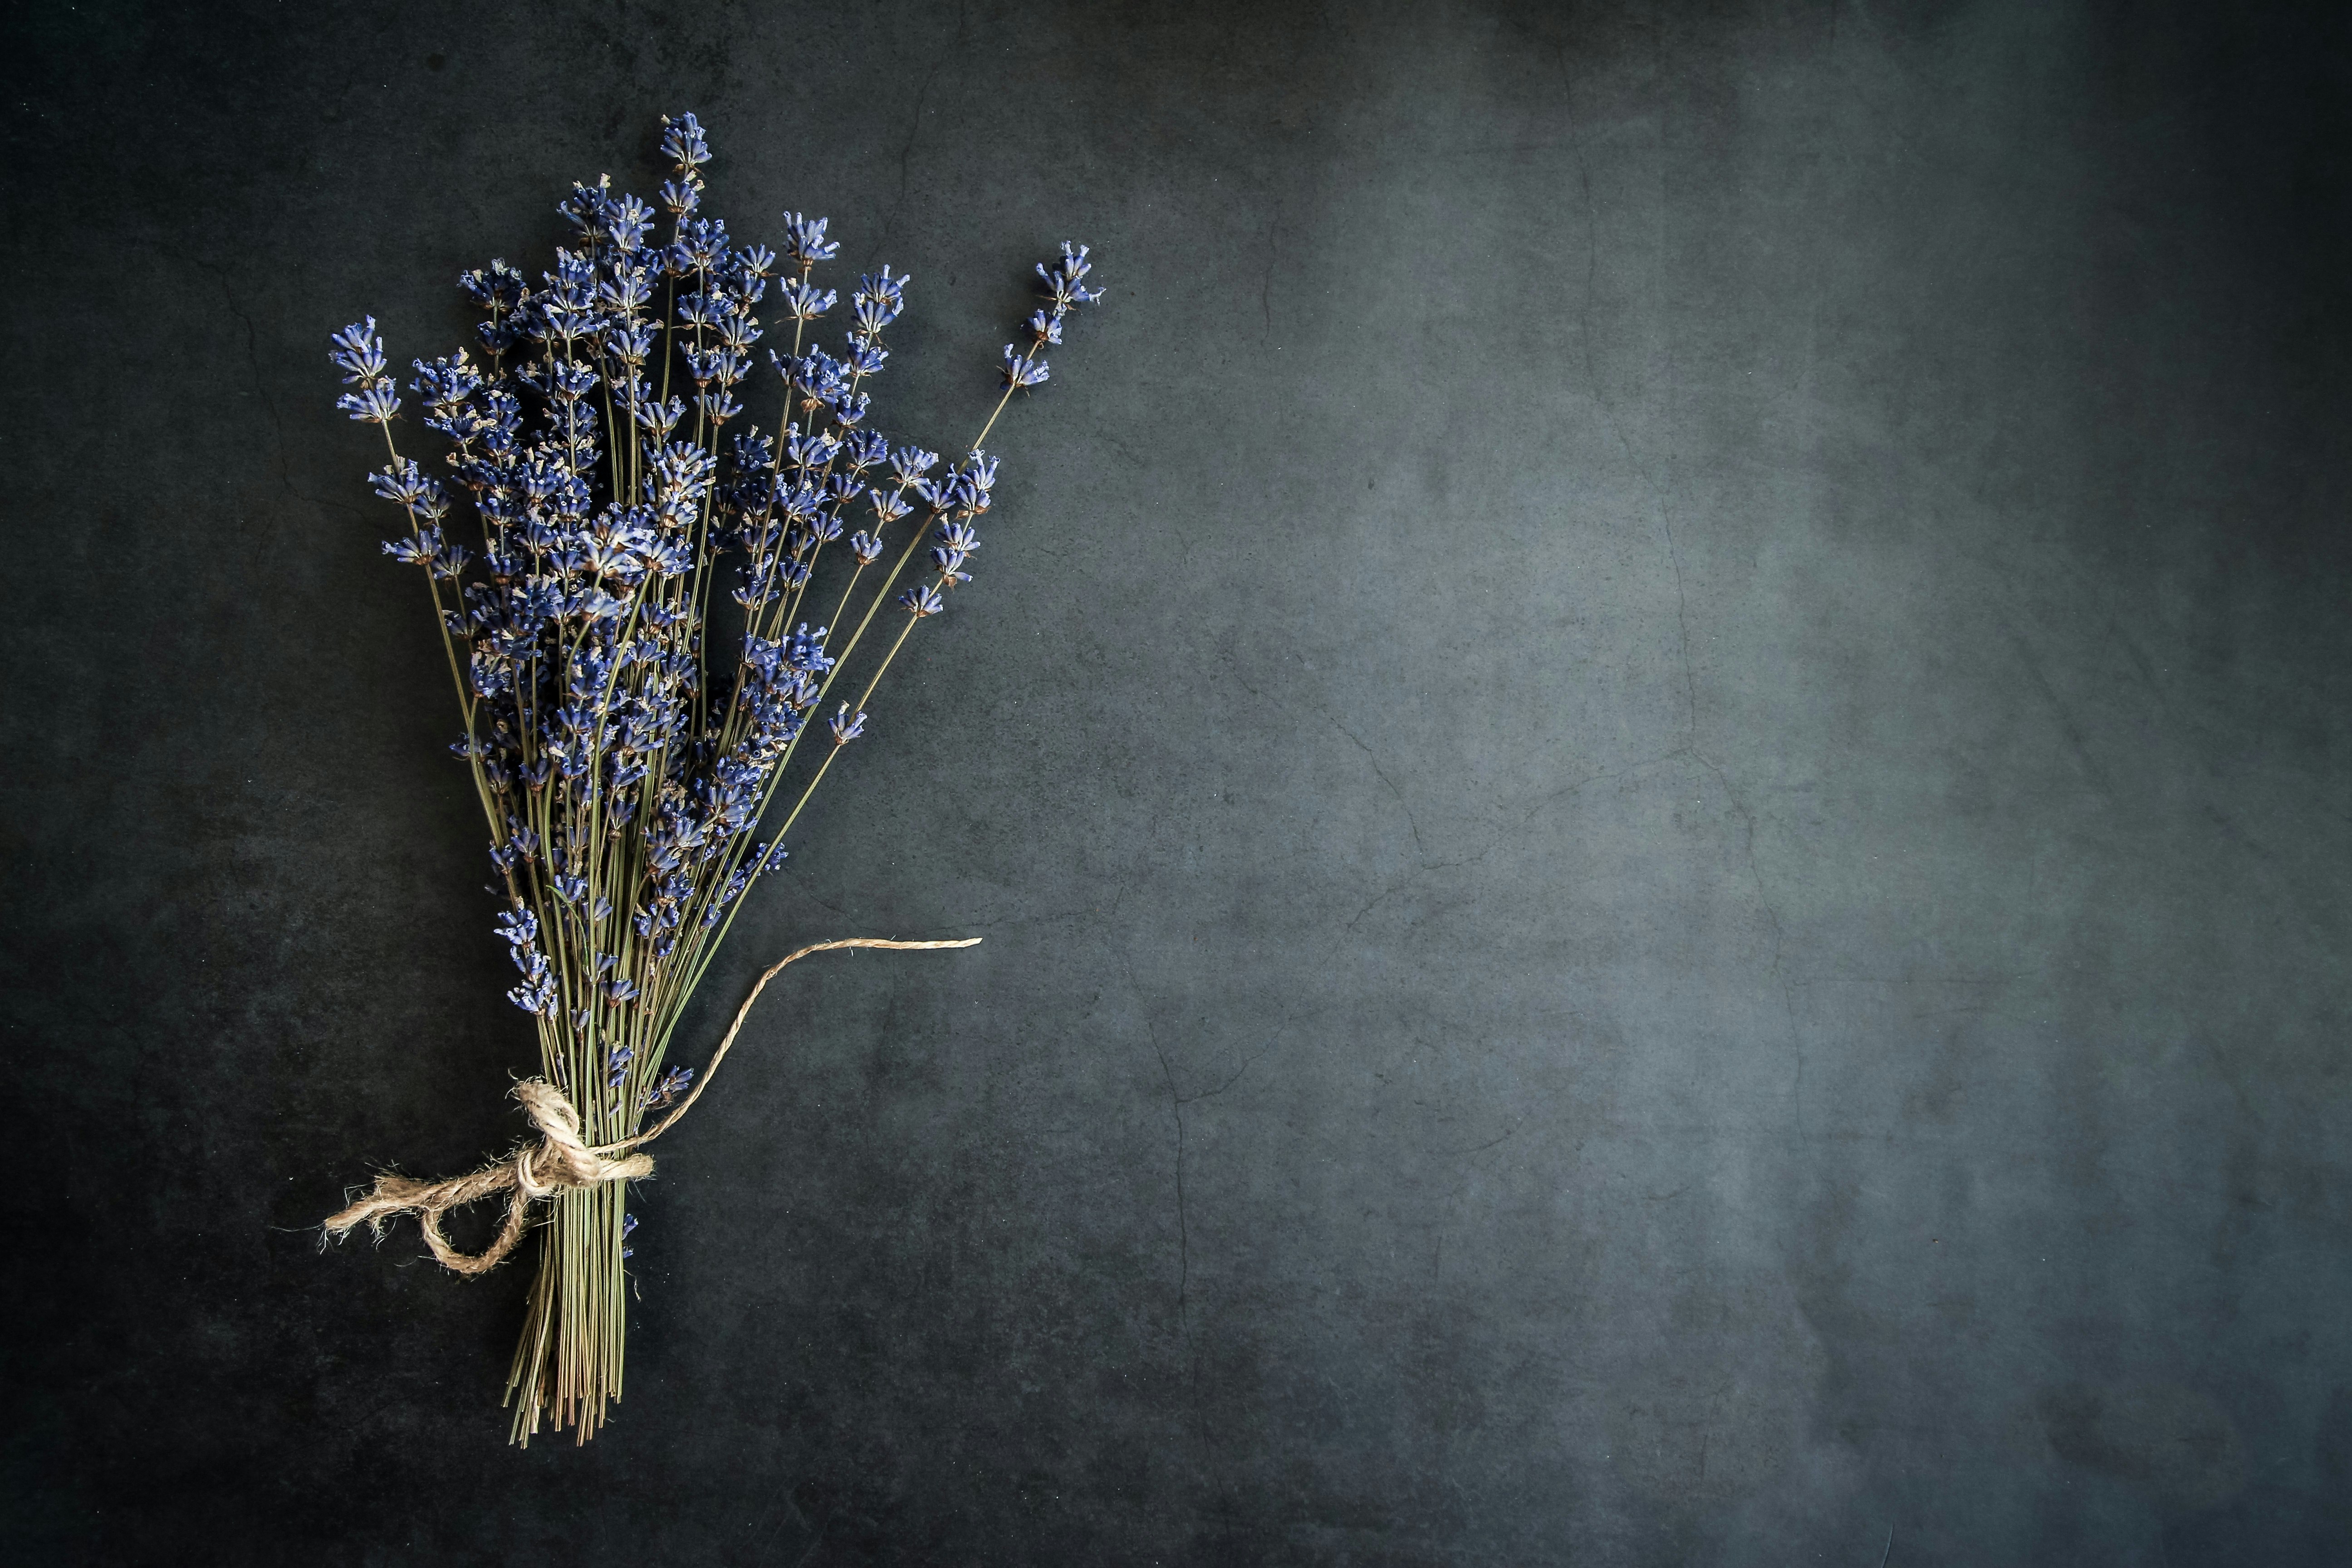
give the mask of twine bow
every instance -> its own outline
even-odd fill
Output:
[[[338,1239],[364,1223],[380,1237],[386,1224],[400,1214],[415,1213],[430,1252],[445,1267],[462,1275],[482,1275],[504,1260],[522,1239],[534,1205],[564,1190],[649,1177],[655,1168],[652,1157],[634,1151],[656,1139],[680,1119],[708,1088],[765,985],[783,968],[814,952],[844,949],[936,950],[975,946],[982,938],[956,941],[903,942],[877,939],[842,939],[804,946],[766,970],[745,998],[702,1077],[686,1099],[650,1130],[614,1143],[593,1146],[583,1142],[578,1110],[558,1088],[541,1078],[523,1080],[512,1091],[541,1136],[470,1174],[433,1182],[382,1172],[370,1193],[324,1222],[325,1236]],[[501,1192],[512,1192],[502,1229],[484,1251],[472,1257],[456,1250],[440,1229],[442,1215]]]
[[[520,1144],[510,1155],[464,1176],[432,1183],[388,1172],[378,1174],[372,1193],[324,1222],[327,1235],[339,1237],[364,1223],[380,1237],[386,1222],[401,1213],[416,1213],[427,1247],[443,1266],[462,1274],[477,1276],[501,1262],[521,1240],[533,1204],[562,1190],[650,1176],[654,1159],[640,1152],[612,1161],[583,1142],[577,1109],[551,1083],[535,1078],[518,1084],[513,1091],[540,1134],[539,1142]],[[457,1250],[442,1233],[441,1217],[447,1211],[511,1189],[504,1226],[485,1251],[471,1258]]]

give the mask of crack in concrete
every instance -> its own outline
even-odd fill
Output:
[[[1562,76],[1570,145],[1576,163],[1586,231],[1587,267],[1578,315],[1582,358],[1591,395],[1633,471],[1649,493],[1666,547],[1676,593],[1678,638],[1686,708],[1685,731],[1695,744],[1696,737],[1696,701],[1688,619],[1686,584],[1673,529],[1669,491],[1636,456],[1614,405],[1602,388],[1594,351],[1593,311],[1597,291],[1599,226],[1589,159],[1574,117],[1572,80],[1569,72],[1564,47],[1556,47]]]
[[[1575,120],[1572,79],[1564,46],[1554,46],[1562,80],[1570,138],[1576,162],[1587,237],[1587,265],[1579,318],[1583,361],[1591,394],[1628,463],[1650,496],[1667,555],[1675,592],[1678,647],[1685,705],[1685,742],[1657,760],[1686,755],[1716,778],[1743,826],[1743,855],[1773,936],[1770,974],[1781,998],[1793,1058],[1792,1107],[1797,1132],[1803,1136],[1804,1046],[1785,968],[1786,927],[1763,876],[1756,849],[1756,816],[1724,769],[1699,751],[1695,667],[1691,648],[1686,581],[1673,525],[1670,489],[1636,455],[1612,401],[1602,388],[1595,356],[1592,320],[1598,279],[1599,226],[1589,158]]]
[[[1186,1100],[1178,1090],[1171,1064],[1147,1016],[1146,1027],[1169,1089],[1175,1132],[1175,1154],[1174,1173],[1180,1237],[1180,1277],[1177,1302],[1181,1327],[1187,1343],[1188,1355],[1192,1355],[1192,1342],[1189,1326],[1189,1213],[1185,1184],[1186,1128],[1182,1112]],[[1139,1006],[1144,1005],[1139,990]]]
[[[1648,768],[1690,756],[1689,745],[1685,743],[1654,757],[1639,759],[1617,768],[1596,772],[1540,797],[1526,808],[1515,831],[1523,831],[1539,812],[1558,801],[1574,796],[1593,784],[1628,776]]]
[[[1784,972],[1785,933],[1782,919],[1763,876],[1756,850],[1757,818],[1724,770],[1693,747],[1687,754],[1715,777],[1744,826],[1744,852],[1749,874],[1772,931],[1772,952],[1769,972],[1782,1001],[1794,1064],[1790,1096],[1796,1132],[1801,1139],[1804,1134],[1803,1088],[1806,1064],[1802,1033],[1793,1006],[1793,989]]]
[[[1175,1101],[1179,1107],[1193,1104],[1222,1095],[1234,1086],[1252,1066],[1272,1052],[1276,1044],[1271,1042],[1245,1060],[1237,1068],[1214,1089],[1202,1090],[1190,1095],[1180,1095]],[[1175,1092],[1171,1076],[1171,1092]]]
[[[1263,322],[1262,342],[1270,337],[1271,326],[1270,303],[1270,285],[1278,259],[1277,235],[1281,212],[1281,203],[1277,200],[1268,222],[1265,245],[1266,248],[1265,263],[1261,277],[1260,300]]]
[[[1202,1405],[1201,1384],[1201,1352],[1190,1321],[1189,1300],[1190,1248],[1189,1242],[1189,1207],[1185,1179],[1187,1131],[1182,1108],[1190,1102],[1179,1090],[1171,1064],[1160,1042],[1130,956],[1122,958],[1129,986],[1168,1089],[1175,1135],[1175,1190],[1179,1236],[1180,1273],[1177,1303],[1180,1334],[1184,1346],[1189,1396],[1200,1463],[1205,1475],[1211,1463],[1210,1437]],[[1237,1073],[1215,1092],[1221,1092],[1241,1076]]]
[[[1292,1016],[1286,1013],[1275,1038],[1244,1061],[1213,1088],[1183,1093],[1152,1018],[1130,955],[1121,957],[1129,987],[1166,1085],[1175,1133],[1175,1189],[1179,1237],[1179,1281],[1177,1298],[1180,1335],[1183,1342],[1187,1366],[1189,1396],[1203,1475],[1207,1473],[1213,1458],[1201,1382],[1202,1352],[1190,1321],[1190,1217],[1186,1175],[1189,1134],[1184,1108],[1223,1095],[1235,1086],[1252,1067],[1277,1047],[1280,1033],[1288,1028]]]
[[[1336,730],[1363,752],[1374,773],[1395,798],[1406,816],[1417,852],[1425,855],[1426,849],[1413,812],[1403,794],[1382,768],[1377,756],[1370,746],[1326,710],[1318,707],[1313,710]]]
[[[2112,808],[2118,803],[2113,783],[2090,752],[2088,742],[2072,710],[2051,681],[2034,650],[2009,616],[2003,612],[2004,629],[2019,658],[2054,716],[2061,737],[2085,779]]]
[[[271,394],[258,356],[257,329],[251,314],[243,306],[230,282],[228,269],[192,256],[184,258],[190,264],[212,276],[221,291],[227,309],[242,324],[247,341],[247,355],[255,394],[271,424],[282,487],[298,500],[312,506],[334,506],[363,518],[365,510],[351,502],[324,500],[303,493],[292,479],[281,412]]]
[[[1347,923],[1346,929],[1351,930],[1376,907],[1425,876],[1443,870],[1483,862],[1501,840],[1499,837],[1477,854],[1458,859],[1428,863],[1417,868],[1382,890],[1362,907]]]
[[[977,918],[961,918],[950,923],[958,929],[990,930],[1030,925],[1082,918],[1101,912],[1098,906],[1088,906],[1022,915],[1005,915],[984,919]]]
[[[1522,1123],[1515,1123],[1497,1137],[1468,1148],[1433,1151],[1439,1158],[1465,1158],[1496,1147],[1514,1137]]]
[[[910,160],[920,135],[923,111],[933,85],[947,64],[963,48],[968,27],[968,3],[959,3],[956,33],[929,67],[915,96],[908,134],[898,154],[898,189],[889,216],[881,226],[874,249],[875,260],[895,237],[898,222],[905,207],[910,184]]]
[[[1372,748],[1322,707],[1308,702],[1307,708],[1362,752],[1377,779],[1388,789],[1405,816],[1417,854],[1425,858],[1428,852],[1409,799],[1383,768]],[[1224,649],[1218,656],[1242,688],[1255,697],[1292,711],[1292,704],[1251,684],[1234,662],[1230,649]]]

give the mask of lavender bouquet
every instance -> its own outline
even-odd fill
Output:
[[[732,241],[722,221],[701,216],[708,141],[694,115],[663,120],[669,242],[656,242],[656,212],[601,177],[559,205],[574,235],[536,287],[501,259],[459,279],[484,314],[478,347],[413,365],[425,428],[446,439],[446,480],[402,452],[393,436],[402,402],[373,317],[334,334],[331,359],[351,388],[337,406],[383,431],[389,459],[371,483],[408,521],[384,551],[422,572],[465,725],[452,750],[469,770],[489,835],[498,929],[521,976],[508,996],[535,1021],[543,1076],[517,1086],[539,1137],[472,1174],[436,1183],[389,1173],[325,1226],[332,1237],[415,1212],[433,1256],[459,1274],[484,1273],[515,1250],[544,1204],[551,1223],[507,1389],[518,1444],[550,1424],[590,1438],[623,1390],[627,1183],[653,1170],[644,1150],[699,1097],[769,978],[808,952],[843,947],[935,948],[971,944],[852,939],[804,947],[762,974],[702,1075],[669,1060],[677,1023],[755,882],[784,861],[783,838],[843,752],[865,731],[875,690],[912,633],[967,582],[998,465],[982,447],[1014,392],[1042,384],[1071,312],[1094,300],[1086,246],[1039,267],[1045,301],[1003,353],[1001,397],[960,461],[890,441],[871,425],[867,383],[883,371],[909,279],[883,268],[859,279],[842,358],[813,341],[838,295],[812,278],[837,252],[824,218],[784,214],[783,255]],[[774,433],[744,419],[770,283],[793,331],[789,353],[771,348]],[[482,1254],[460,1253],[441,1231],[443,1213],[504,1193],[505,1223]],[[462,500],[480,525],[478,551],[455,542],[451,517]],[[761,824],[785,793],[791,803],[768,838]]]

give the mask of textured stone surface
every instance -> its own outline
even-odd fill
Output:
[[[982,1563],[2315,1563],[2352,1552],[2352,1084],[2347,1079],[2347,45],[2344,24],[2277,11],[2019,5],[760,7],[28,7],[9,25],[7,232],[6,1027],[20,1180],[8,1221],[6,1555],[19,1562]],[[604,170],[649,189],[654,117],[695,107],[715,130],[714,209],[759,237],[785,205],[832,214],[852,268],[887,259],[919,279],[883,400],[891,426],[951,447],[974,423],[1028,263],[1067,235],[1095,241],[1114,291],[1013,425],[981,581],[925,645],[707,989],[704,1039],[763,957],[833,934],[986,935],[968,955],[825,960],[796,971],[644,1190],[629,1397],[605,1438],[512,1453],[494,1405],[527,1275],[460,1283],[417,1261],[414,1233],[321,1256],[309,1229],[374,1162],[455,1172],[515,1131],[499,1095],[530,1050],[504,984],[422,595],[378,554],[366,434],[330,415],[325,332],[373,310],[401,359],[455,341],[459,266],[547,257],[565,183]]]

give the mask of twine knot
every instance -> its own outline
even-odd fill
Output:
[[[687,1113],[709,1088],[763,990],[783,969],[813,953],[845,950],[935,951],[971,947],[983,940],[976,937],[957,940],[906,941],[869,938],[840,939],[806,945],[764,970],[742,1003],[701,1077],[683,1100],[650,1129],[615,1143],[591,1147],[582,1139],[579,1111],[558,1089],[543,1079],[524,1079],[513,1091],[541,1134],[538,1144],[520,1144],[509,1155],[466,1176],[431,1183],[388,1173],[380,1174],[371,1194],[325,1221],[325,1236],[338,1238],[364,1223],[380,1237],[385,1222],[403,1213],[416,1213],[427,1244],[438,1262],[460,1274],[479,1275],[501,1262],[522,1238],[532,1205],[562,1191],[642,1178],[654,1172],[652,1157],[634,1151],[659,1137]],[[513,1192],[501,1232],[483,1253],[471,1258],[454,1249],[440,1230],[440,1216],[446,1211],[509,1189]]]
[[[523,1237],[533,1205],[561,1192],[650,1176],[655,1166],[651,1155],[632,1152],[616,1160],[606,1155],[629,1145],[590,1148],[582,1138],[580,1114],[566,1096],[543,1079],[520,1081],[513,1091],[540,1135],[538,1142],[519,1144],[510,1154],[469,1174],[432,1183],[387,1172],[378,1175],[371,1194],[325,1221],[326,1236],[338,1238],[364,1223],[380,1237],[386,1222],[400,1214],[415,1213],[429,1249],[442,1265],[463,1275],[481,1275],[503,1261]],[[502,1191],[512,1192],[502,1229],[483,1252],[470,1257],[454,1248],[441,1230],[442,1215]]]

